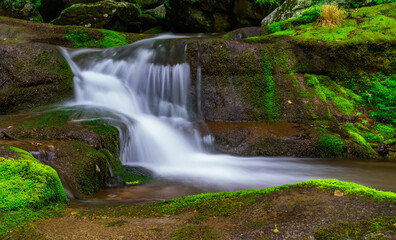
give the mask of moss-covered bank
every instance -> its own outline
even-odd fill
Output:
[[[190,196],[163,202],[140,205],[110,206],[87,206],[83,209],[71,207],[63,218],[45,221],[36,225],[39,232],[44,233],[48,236],[55,237],[61,234],[74,234],[81,233],[85,228],[96,229],[89,237],[107,237],[110,232],[112,237],[126,235],[136,238],[142,238],[146,236],[153,239],[164,239],[172,237],[176,239],[192,239],[206,236],[210,239],[284,239],[291,238],[296,239],[311,238],[325,232],[320,230],[340,221],[348,221],[354,230],[352,237],[368,234],[383,234],[391,237],[395,234],[393,225],[395,218],[395,193],[379,191],[353,183],[342,182],[334,179],[324,179],[307,181],[291,185],[286,185],[259,190],[247,190],[235,192],[209,193]],[[365,222],[372,226],[378,223],[381,228],[353,228]],[[47,229],[54,229],[65,224],[69,224],[73,226],[56,233]],[[338,228],[331,233],[345,237],[348,233]],[[83,225],[78,228],[76,224]]]

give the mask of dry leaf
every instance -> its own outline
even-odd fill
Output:
[[[341,197],[345,194],[344,193],[338,190],[335,190],[334,195],[335,196]]]

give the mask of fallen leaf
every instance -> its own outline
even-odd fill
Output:
[[[335,196],[341,197],[345,194],[344,193],[338,190],[335,190],[334,195]]]

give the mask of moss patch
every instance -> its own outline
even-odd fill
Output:
[[[335,223],[328,227],[319,227],[311,234],[317,239],[345,239],[343,238],[352,239],[390,239],[389,236],[393,236],[396,232],[396,217],[380,217],[371,219],[359,221],[355,223],[341,222]]]
[[[142,39],[142,34],[123,33],[102,29],[96,30],[98,29],[89,29],[81,27],[67,27],[65,31],[65,38],[71,40],[74,48],[109,48],[114,47],[123,46],[138,40]]]
[[[7,211],[29,208],[39,209],[45,206],[55,203],[67,203],[67,197],[59,178],[55,170],[48,166],[43,165],[31,156],[27,154],[22,150],[18,150],[17,155],[19,159],[10,159],[0,158],[0,186],[2,190],[0,194],[0,210]],[[15,148],[11,148],[12,150],[16,150]]]
[[[345,152],[346,152],[347,146],[344,140],[340,137],[328,134],[325,134],[320,136],[318,140],[319,142],[319,152],[321,152],[321,156],[324,157],[340,157],[344,156]]]

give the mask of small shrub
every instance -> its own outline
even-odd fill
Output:
[[[320,10],[320,21],[323,26],[327,26],[340,25],[342,22],[346,17],[346,12],[338,7],[337,5],[323,5]]]

